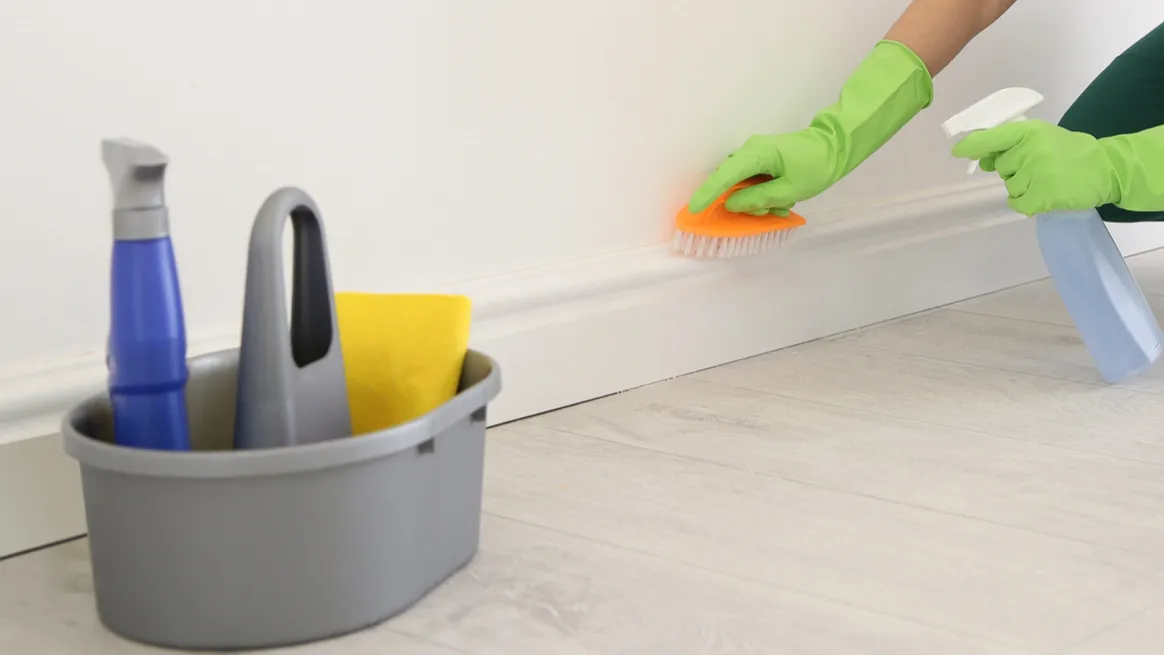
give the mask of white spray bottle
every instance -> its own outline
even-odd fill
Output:
[[[1115,384],[1148,370],[1160,356],[1164,335],[1118,248],[1097,211],[1093,209],[1084,211],[1054,212],[1035,217],[1037,240],[1046,266],[1062,299],[1101,375],[1107,382]],[[946,121],[942,127],[948,137],[1025,119],[1025,114],[1044,99],[1041,94],[1026,88],[1008,88],[995,93]],[[972,174],[978,166],[974,161],[968,172]]]

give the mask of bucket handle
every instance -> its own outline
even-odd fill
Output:
[[[273,192],[260,207],[252,227],[249,249],[240,354],[238,420],[236,424],[236,448],[272,447],[350,436],[346,389],[335,304],[327,257],[326,240],[319,209],[307,193],[295,187],[284,187]],[[294,231],[291,310],[287,308],[282,242],[288,219]]]
[[[260,208],[252,228],[249,254],[244,324],[250,325],[278,350],[270,355],[288,357],[299,369],[338,351],[338,330],[323,228],[318,208],[308,194],[298,188],[288,187],[273,192]],[[282,242],[288,219],[294,232],[290,322],[285,297],[285,277]]]

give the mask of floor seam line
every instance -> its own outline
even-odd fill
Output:
[[[1001,522],[992,519],[935,508],[858,491],[841,489],[817,482],[754,469],[747,469],[732,465],[628,443],[557,427],[540,425],[539,429],[547,429],[560,434],[592,440],[713,467],[773,479],[814,489],[888,504],[951,518],[955,518],[1012,530],[1056,540],[1143,557],[1150,557],[1156,554],[1049,532]],[[1157,566],[1147,566],[1153,570]]]
[[[1145,606],[1133,611],[1105,626],[1058,650],[1054,651],[1053,655],[1066,655],[1072,650],[1116,629],[1132,620],[1145,612],[1164,605],[1164,598],[1158,598]]]
[[[958,430],[1028,444],[1036,444],[1051,448],[1126,462],[1164,468],[1164,462],[1157,462],[1080,449],[1044,441],[1027,439],[993,432],[987,430],[947,424],[866,409],[784,394],[778,392],[731,384],[722,381],[697,378],[690,378],[706,384],[714,384],[727,388],[748,391],[759,394],[815,404],[820,406],[864,413],[873,416],[908,421],[927,426]]]
[[[967,638],[985,644],[1010,648],[1025,648],[1017,644],[996,641],[979,635],[916,619],[869,608],[859,604],[790,587],[768,580],[761,580],[745,577],[738,574],[679,559],[673,558],[630,546],[611,542],[603,539],[541,524],[536,522],[504,514],[494,510],[482,510],[485,515],[562,535],[579,539],[595,544],[711,574],[812,599],[821,602],[830,603],[870,614],[908,623],[949,634]]]
[[[866,344],[852,343],[843,343],[845,347],[856,348],[871,352],[880,352],[896,354],[904,357],[921,359],[927,361],[992,371],[1009,373],[1042,379],[1081,385],[1091,388],[1107,389],[1147,396],[1158,397],[1164,396],[1164,392],[1160,392],[1122,387],[1101,382],[1090,382],[1082,380],[1067,378],[1012,368],[1004,368],[999,366],[954,360],[904,351],[897,348],[885,346],[871,346]],[[842,343],[840,340],[831,343]]]

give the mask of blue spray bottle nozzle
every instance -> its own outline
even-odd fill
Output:
[[[114,417],[114,437],[119,445],[166,450],[185,450],[189,448],[185,387],[187,378],[184,316],[164,191],[164,178],[169,161],[164,153],[150,145],[129,139],[109,139],[102,141],[102,157],[110,178],[113,195],[113,245],[111,288],[111,319],[108,346],[109,388]]]

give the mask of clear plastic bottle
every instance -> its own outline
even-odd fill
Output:
[[[1110,383],[1118,383],[1146,371],[1160,356],[1164,334],[1109,231],[1096,210],[1087,211],[1050,213],[1035,217],[1038,243],[1046,266],[1062,299],[1102,377]]]

